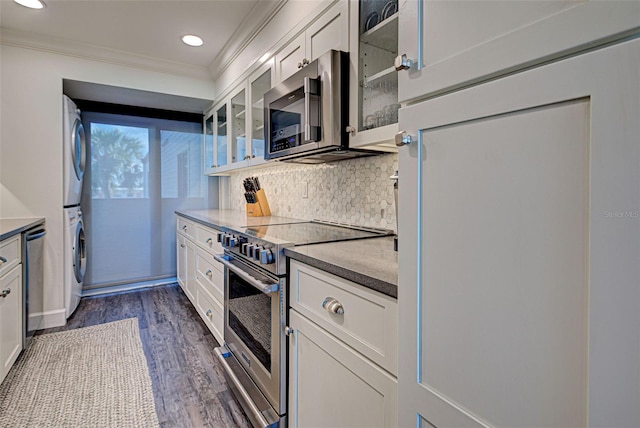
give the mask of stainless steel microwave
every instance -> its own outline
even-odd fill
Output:
[[[347,132],[349,109],[349,53],[331,50],[316,59],[264,94],[265,152],[265,158],[304,163],[319,163],[379,153],[366,150],[349,150],[349,136]]]

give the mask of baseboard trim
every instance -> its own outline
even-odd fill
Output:
[[[43,329],[51,328],[55,327],[64,326],[66,323],[65,308],[57,310],[42,312],[43,322]],[[37,316],[39,314],[33,314]]]
[[[127,284],[91,289],[82,291],[82,298],[89,297],[132,291],[147,288],[172,284],[177,282],[177,277],[171,277],[169,278],[164,278],[160,280],[141,282],[131,284]]]

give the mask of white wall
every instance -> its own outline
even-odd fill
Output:
[[[48,315],[46,321],[48,326],[64,324],[63,281],[63,242],[62,171],[63,158],[62,131],[62,91],[63,79],[69,79],[189,97],[213,99],[215,94],[213,82],[140,69],[109,63],[101,62],[36,50],[4,45],[0,47],[0,87],[1,101],[0,124],[0,218],[41,216],[46,218],[48,233],[46,241],[44,308]]]

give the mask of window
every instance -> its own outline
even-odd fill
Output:
[[[183,209],[208,209],[217,205],[217,178],[203,176],[203,145],[202,122],[192,122],[84,111],[83,118],[88,134],[88,154],[91,160],[85,179],[82,207],[85,218],[88,262],[84,288],[94,288],[175,277],[175,211]]]

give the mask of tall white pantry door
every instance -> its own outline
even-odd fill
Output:
[[[401,109],[400,127],[416,138],[399,152],[400,183],[399,334],[399,425],[429,427],[498,426],[509,427],[640,426],[640,180],[640,40],[636,39],[556,62]]]

